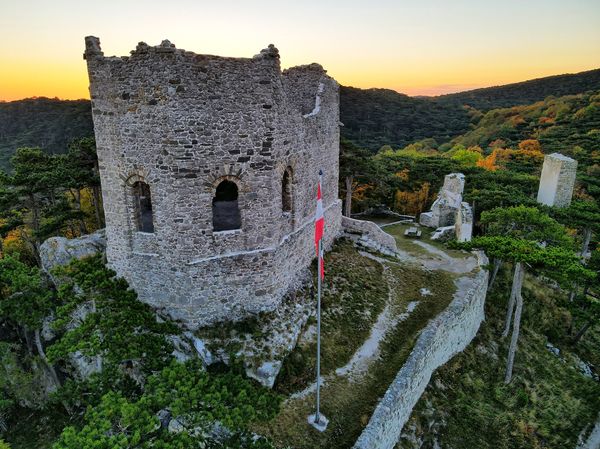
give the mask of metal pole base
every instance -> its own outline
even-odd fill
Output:
[[[316,414],[312,413],[314,414],[309,415],[307,421],[308,419],[308,423],[320,432],[322,432],[326,430],[329,421],[328,420],[321,412],[319,415],[319,421],[315,423],[315,418]]]

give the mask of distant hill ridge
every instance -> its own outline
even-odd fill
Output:
[[[340,92],[342,136],[363,147],[376,151],[382,146],[388,144],[394,147],[402,147],[412,142],[426,138],[434,138],[441,143],[470,131],[473,118],[481,116],[474,109],[484,112],[493,109],[524,105],[543,100],[549,96],[557,97],[600,89],[600,68],[579,73],[553,76],[500,86],[484,88],[434,97],[411,97],[389,89],[362,89],[342,86]],[[40,147],[51,153],[65,153],[68,143],[75,138],[93,135],[90,102],[86,100],[63,100],[40,97],[0,103],[0,168],[8,169],[10,158],[18,147],[31,146]]]
[[[600,90],[600,69],[596,69],[573,74],[565,74],[533,79],[526,81],[504,85],[477,89],[439,96],[430,98],[436,101],[465,104],[484,112],[493,109],[528,104],[542,100],[549,96],[562,96],[582,93],[593,90]]]
[[[360,89],[352,87],[342,87],[340,92],[341,98],[341,120],[344,124],[342,135],[356,144],[376,151],[383,145],[388,144],[394,147],[402,147],[414,141],[432,137],[441,143],[466,132],[471,128],[471,119],[480,116],[472,108],[484,112],[494,109],[530,104],[544,99],[549,96],[557,97],[600,90],[600,68],[575,74],[558,75],[495,87],[482,88],[458,93],[432,97],[411,97],[389,89]]]

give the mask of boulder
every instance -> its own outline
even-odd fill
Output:
[[[181,364],[193,358],[195,355],[191,346],[188,341],[184,339],[178,335],[169,335],[165,338],[173,345],[173,349],[172,354]]]
[[[281,368],[282,364],[282,360],[272,360],[263,362],[257,369],[247,369],[246,374],[250,377],[255,379],[262,385],[268,388],[273,388],[276,378]]]
[[[79,379],[84,380],[88,378],[93,374],[102,371],[102,361],[103,361],[101,356],[89,356],[85,355],[79,350],[70,354],[70,360],[71,364],[75,370],[75,374]]]
[[[198,356],[199,356],[202,361],[204,366],[208,366],[216,362],[215,358],[211,352],[207,347],[204,341],[194,335],[190,332],[185,332],[184,336],[191,340]]]
[[[91,234],[73,239],[69,239],[62,237],[52,237],[43,242],[40,248],[40,256],[43,270],[50,274],[53,268],[66,265],[76,258],[79,259],[105,251],[106,247],[106,239],[105,230],[103,229]],[[52,278],[55,282],[57,280]]]

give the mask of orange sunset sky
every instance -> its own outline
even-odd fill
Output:
[[[296,1],[171,0],[36,1],[28,0],[0,0],[0,101],[36,96],[58,97],[67,99],[88,98],[88,82],[83,58],[84,35],[100,36],[104,55],[128,55],[140,40],[155,46],[167,38],[178,47],[200,53],[250,57],[272,42],[280,49],[283,67],[319,61],[341,84],[359,87],[385,87],[412,95],[434,95],[564,73],[572,73],[600,67],[600,0],[446,0]]]

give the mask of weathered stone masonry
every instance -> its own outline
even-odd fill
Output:
[[[91,98],[107,224],[107,256],[109,265],[128,280],[143,301],[162,308],[191,328],[276,308],[284,294],[305,274],[314,256],[313,221],[318,170],[324,169],[323,188],[326,224],[326,245],[330,245],[340,230],[341,205],[338,199],[339,86],[317,63],[281,71],[278,50],[271,46],[252,58],[229,58],[197,54],[179,49],[167,41],[154,48],[141,42],[129,57],[104,57],[97,37],[87,37],[85,56],[89,73]],[[236,184],[240,229],[213,231],[213,199],[223,180]],[[151,212],[152,226],[148,227],[147,214]],[[140,215],[146,224],[140,228]]]

